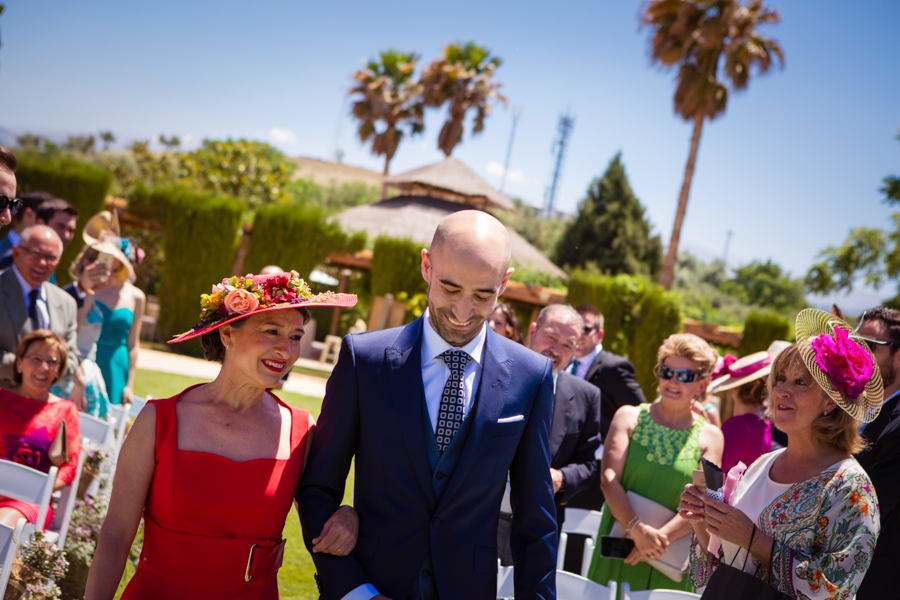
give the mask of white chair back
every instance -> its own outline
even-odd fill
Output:
[[[497,593],[497,598],[514,598],[515,594],[514,586],[513,567],[506,567],[500,566],[498,570],[498,575],[497,584],[498,588]]]
[[[58,536],[56,540],[48,540],[55,542],[60,549],[64,549],[71,517],[77,497],[77,492],[86,456],[85,438],[82,438],[82,447],[78,460],[75,478],[71,484],[61,490],[59,499],[53,521],[49,527],[50,531],[55,532]]]
[[[23,539],[23,534],[26,520],[20,517],[14,529],[4,524],[0,524],[0,598],[5,597],[6,590],[10,577],[10,573],[18,545]]]
[[[609,587],[604,586],[583,577],[567,572],[558,570],[556,573],[556,584],[557,600],[615,600],[617,586],[615,581],[609,582]]]
[[[152,395],[149,395],[145,398],[134,396],[131,405],[130,411],[130,415],[132,418],[136,418],[146,404],[148,400],[152,399]]]
[[[588,536],[584,541],[584,548],[580,576],[585,577],[590,566],[598,532],[603,513],[599,511],[595,511],[573,508],[566,508],[565,515],[565,520],[562,525],[559,543],[557,568],[560,572],[563,568],[569,533],[573,533]]]
[[[30,535],[33,531],[43,529],[46,518],[50,500],[57,477],[58,469],[53,465],[47,474],[7,460],[0,460],[0,495],[40,506],[36,523],[27,523],[25,527],[25,534]]]
[[[622,582],[622,600],[679,600],[698,599],[702,597],[697,594],[681,591],[661,589],[644,591],[639,591],[631,592],[628,582]]]
[[[128,415],[125,410],[121,405],[110,405],[108,408],[108,412],[111,418],[115,420],[116,425],[114,437],[113,451],[113,455],[117,457],[122,445],[127,427],[128,421]]]
[[[79,425],[81,437],[106,450],[111,450],[114,439],[115,420],[108,421],[83,413],[79,413]]]

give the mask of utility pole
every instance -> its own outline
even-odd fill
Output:
[[[522,107],[520,106],[514,108],[513,115],[513,121],[504,168],[499,190],[501,194],[504,192],[505,184],[509,167],[514,138],[517,124],[522,112]]]
[[[558,122],[557,135],[551,151],[556,157],[554,170],[551,182],[545,193],[545,197],[544,208],[546,217],[551,219],[553,212],[553,205],[557,187],[561,174],[561,170],[568,140],[574,126],[574,118],[570,114],[570,109],[566,113],[561,115]]]

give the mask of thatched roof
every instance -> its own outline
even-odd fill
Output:
[[[396,175],[389,176],[384,179],[385,183],[401,190],[407,195],[435,197],[454,202],[474,205],[480,208],[515,210],[514,204],[505,196],[494,189],[460,161],[448,157],[441,162]]]
[[[421,244],[425,247],[429,246],[437,226],[444,217],[455,212],[479,207],[468,204],[429,197],[415,196],[401,196],[371,204],[355,207],[333,216],[343,229],[353,231],[365,231],[370,238],[382,235],[397,238],[407,238]],[[566,277],[565,272],[549,260],[516,232],[508,229],[510,235],[512,259],[515,265],[557,276]]]

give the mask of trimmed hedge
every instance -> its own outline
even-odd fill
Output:
[[[740,349],[742,356],[767,350],[772,341],[788,339],[790,328],[790,321],[782,315],[768,311],[766,312],[752,312],[747,316],[744,327],[744,331]]]
[[[675,296],[665,291],[658,285],[639,277],[621,274],[616,276],[602,276],[577,270],[570,275],[567,302],[574,306],[587,302],[597,307],[604,315],[604,349],[627,358],[635,365],[636,377],[649,401],[655,398],[657,385],[655,370],[657,351],[667,337],[681,330],[681,312]]]
[[[105,209],[105,200],[112,181],[112,173],[69,157],[50,158],[19,156],[19,166],[16,173],[18,195],[27,191],[44,191],[67,201],[79,211],[80,215],[74,237],[68,248],[64,251],[56,271],[57,281],[61,287],[72,281],[68,274],[69,266],[83,246],[82,231],[85,224],[91,216]]]
[[[405,291],[410,298],[420,293],[427,293],[427,285],[421,274],[421,245],[408,239],[397,239],[379,235],[375,242],[371,270],[371,290],[373,296],[382,296],[388,293],[396,295]]]
[[[323,263],[329,254],[337,252],[355,253],[365,246],[365,234],[347,236],[336,223],[328,222],[323,211],[317,207],[294,204],[260,206],[256,212],[244,270],[250,273],[257,273],[267,265],[276,264],[289,271],[295,270],[308,281],[310,272],[317,266]]]
[[[231,197],[213,194],[179,186],[150,189],[139,187],[129,196],[129,210],[136,215],[158,221],[165,231],[163,272],[160,284],[160,313],[158,327],[162,339],[167,339],[187,330],[198,321],[200,310],[200,295],[209,290],[212,284],[232,275],[230,271],[234,260],[244,203]],[[193,340],[178,350],[193,353],[200,350],[199,340]]]

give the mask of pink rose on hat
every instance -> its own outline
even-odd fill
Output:
[[[257,297],[249,291],[242,289],[234,289],[225,296],[224,305],[229,314],[244,314],[256,310],[259,306],[259,301]]]
[[[854,399],[858,399],[865,389],[866,384],[873,375],[874,367],[871,355],[867,352],[856,342],[851,339],[845,329],[835,328],[835,336],[823,334],[810,341],[815,353],[816,363],[825,373],[836,389]]]

